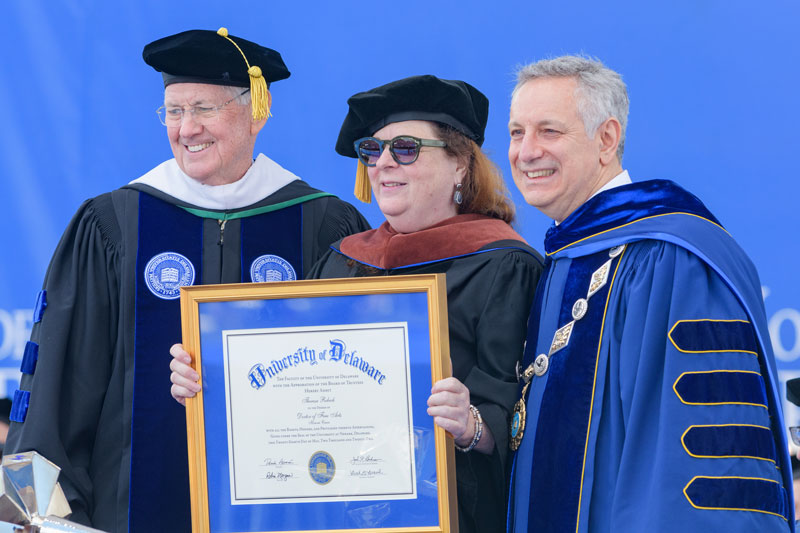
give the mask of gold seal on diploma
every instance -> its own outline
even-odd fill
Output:
[[[313,481],[318,484],[323,485],[327,484],[333,479],[336,470],[334,461],[331,455],[324,451],[318,451],[313,454],[309,461],[309,473]]]

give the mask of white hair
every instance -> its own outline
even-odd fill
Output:
[[[617,157],[622,161],[629,108],[629,103],[626,86],[618,73],[604,66],[600,60],[589,57],[568,55],[538,61],[522,67],[517,71],[517,83],[512,93],[512,99],[524,84],[534,79],[558,77],[570,77],[575,79],[577,83],[576,96],[579,114],[584,123],[587,136],[593,137],[601,124],[611,117],[617,118],[621,126],[620,139],[617,150]]]
[[[249,105],[251,102],[251,91],[247,90],[244,94],[240,94],[248,88],[243,87],[233,86],[222,86],[226,93],[228,94],[227,99],[235,98],[234,103],[241,105]]]

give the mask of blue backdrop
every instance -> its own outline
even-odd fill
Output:
[[[616,2],[509,0],[494,3],[473,1],[397,0],[392,2],[320,1],[304,2],[234,1],[230,2],[141,0],[134,2],[12,0],[4,3],[4,29],[0,36],[0,99],[6,126],[0,130],[0,213],[4,213],[0,242],[0,397],[14,391],[23,348],[30,332],[32,307],[51,254],[70,217],[84,199],[125,184],[171,156],[165,129],[154,114],[164,95],[160,76],[141,60],[142,45],[166,35],[193,28],[216,30],[219,26],[280,51],[293,76],[273,85],[273,114],[255,147],[313,184],[353,202],[354,160],[336,155],[333,148],[349,95],[405,76],[428,73],[469,81],[486,93],[491,102],[485,148],[511,182],[506,152],[509,96],[516,66],[544,57],[579,52],[596,56],[623,75],[629,87],[631,110],[624,164],[634,179],[670,178],[699,195],[751,256],[760,272],[773,342],[783,379],[800,374],[800,288],[797,277],[800,186],[796,172],[798,108],[797,102],[800,4],[793,0],[759,3],[725,0],[677,0],[655,3],[626,0]],[[519,209],[517,228],[538,249],[550,221],[512,192]],[[362,209],[374,226],[383,220],[375,204]],[[800,413],[790,410],[788,416],[797,422]]]

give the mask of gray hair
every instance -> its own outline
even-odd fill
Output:
[[[231,86],[222,86],[227,94],[228,99],[235,98],[234,103],[242,105],[249,105],[251,102],[251,92],[249,91],[243,94],[241,94],[247,87]]]
[[[604,66],[600,60],[589,57],[568,55],[538,61],[522,67],[517,71],[517,83],[512,93],[512,100],[524,83],[535,79],[557,77],[573,77],[577,82],[576,96],[579,114],[584,123],[587,136],[593,137],[601,124],[609,118],[613,117],[617,119],[622,127],[617,153],[618,159],[622,161],[629,108],[629,103],[626,86],[618,73]]]
[[[249,90],[243,94],[240,94],[248,88],[244,87],[221,85],[225,98],[230,99],[235,99],[233,103],[241,105],[249,105],[251,102],[251,93]]]

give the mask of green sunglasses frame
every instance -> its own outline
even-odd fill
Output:
[[[376,163],[368,163],[362,155],[359,147],[362,142],[369,140],[377,142],[379,146],[379,151],[382,155],[384,147],[388,145],[392,157],[399,165],[408,165],[412,164],[418,159],[421,147],[425,146],[432,147],[447,147],[446,142],[439,140],[427,139],[423,139],[408,135],[400,135],[388,140],[382,140],[375,137],[364,137],[354,141],[354,148],[358,158],[365,166],[371,167],[376,166]],[[393,144],[397,139],[413,140],[415,145],[415,155],[413,160],[406,162],[400,161],[393,148]]]

